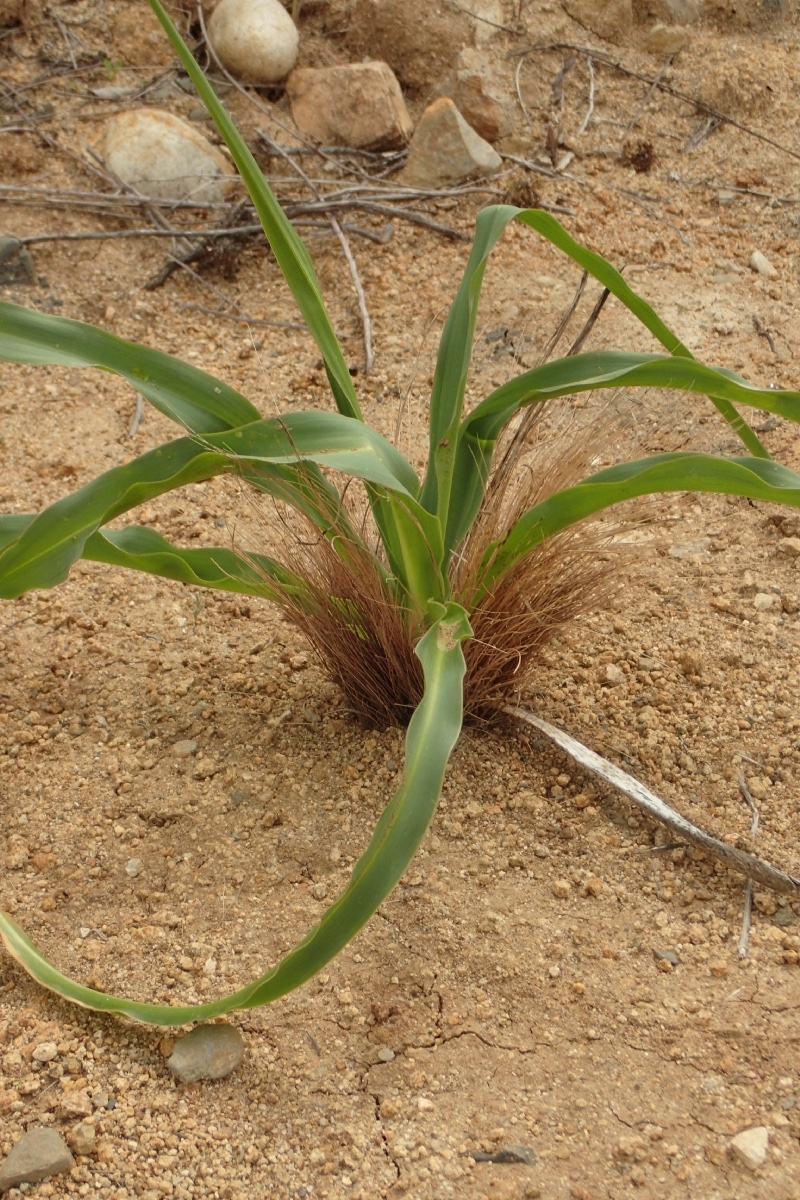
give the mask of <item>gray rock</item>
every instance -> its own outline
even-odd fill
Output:
[[[265,84],[277,83],[286,77],[295,65],[298,49],[298,31],[288,12],[278,0],[220,0],[208,22],[207,31],[211,45],[222,63],[231,73],[256,83]]]
[[[38,1127],[27,1132],[17,1141],[0,1167],[0,1193],[26,1182],[33,1183],[41,1181],[55,1174],[70,1170],[75,1164],[75,1160],[63,1138],[52,1128]]]
[[[777,272],[775,268],[762,252],[756,250],[750,255],[749,264],[753,271],[763,276],[772,278],[776,276]]]
[[[177,1041],[167,1065],[172,1072],[181,1082],[188,1083],[204,1079],[221,1079],[230,1074],[242,1062],[245,1046],[240,1033],[235,1027],[224,1023],[200,1025]]]
[[[195,127],[166,111],[155,109],[140,109],[121,113],[110,120],[101,139],[100,151],[109,168],[126,183],[148,198],[172,201],[192,199],[202,203],[221,202],[232,185],[235,175],[233,165]]]
[[[413,125],[398,82],[390,67],[385,62],[367,62],[320,69],[300,68],[292,72],[287,81],[287,91],[291,104],[293,118],[300,131],[324,145],[344,145],[364,149],[384,150],[404,146],[411,136]]]
[[[442,97],[425,109],[412,140],[407,165],[401,176],[402,182],[411,186],[435,188],[457,184],[471,178],[494,174],[502,168],[502,161],[496,151],[469,126],[450,98]]]
[[[12,236],[2,236],[0,240],[0,284],[24,283],[35,284],[37,280],[33,259],[30,253],[20,240]]]
[[[171,750],[172,754],[177,757],[186,758],[195,754],[198,749],[198,742],[191,740],[184,740],[176,742],[172,745]]]
[[[579,24],[602,38],[615,44],[623,44],[627,39],[633,24],[632,0],[562,0],[562,5],[569,16]]]
[[[752,1172],[758,1170],[767,1160],[769,1141],[769,1132],[765,1126],[756,1126],[740,1132],[730,1141],[730,1148],[735,1157]]]

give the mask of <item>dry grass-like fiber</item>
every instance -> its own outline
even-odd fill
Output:
[[[584,478],[620,421],[605,414],[578,430],[563,417],[543,433],[536,419],[524,421],[498,454],[482,509],[451,567],[452,596],[469,612],[475,636],[466,642],[465,722],[489,722],[533,680],[544,649],[562,627],[607,602],[618,578],[619,555],[611,541],[621,528],[599,519],[586,521],[547,540],[519,560],[476,605],[479,566],[490,543],[503,538],[522,512],[547,496]],[[283,607],[287,618],[302,630],[355,714],[370,725],[406,724],[422,696],[422,670],[413,648],[424,631],[420,619],[396,602],[369,552],[351,544],[345,559],[319,531],[291,536],[292,524],[286,524],[282,558],[309,583],[314,605],[305,606],[288,596]],[[353,524],[368,528],[364,514],[350,513]]]

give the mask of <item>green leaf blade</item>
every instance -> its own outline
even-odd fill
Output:
[[[193,56],[179,34],[159,0],[148,0],[223,139],[252,200],[263,228],[283,275],[320,351],[338,410],[345,416],[362,419],[350,373],[323,302],[320,285],[307,249],[283,211],[248,147]]]
[[[117,1013],[148,1024],[179,1025],[269,1003],[302,985],[330,961],[368,921],[405,872],[426,831],[435,811],[450,756],[460,734],[463,714],[462,690],[465,667],[462,642],[472,634],[465,612],[458,605],[448,604],[417,647],[425,682],[423,699],[412,717],[407,734],[403,781],[378,821],[368,847],[355,866],[347,887],[303,940],[271,970],[243,989],[208,1004],[177,1007],[137,1002],[96,991],[68,978],[46,959],[17,924],[6,914],[0,911],[0,937],[8,953],[41,985],[66,999],[93,1010]]]
[[[498,580],[513,564],[543,541],[562,530],[628,499],[668,492],[705,492],[738,496],[800,507],[800,474],[769,460],[746,457],[727,459],[692,452],[676,452],[620,464],[597,473],[574,486],[556,493],[527,511],[512,527],[505,539],[490,546],[484,557],[479,599],[486,595]]]
[[[203,434],[221,431],[258,420],[261,414],[244,396],[209,374],[166,353],[126,341],[90,325],[0,301],[0,360],[17,363],[97,367],[122,376],[158,410],[191,432]]]

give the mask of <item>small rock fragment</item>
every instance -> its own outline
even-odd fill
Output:
[[[167,1065],[172,1072],[181,1082],[189,1083],[204,1079],[221,1079],[230,1074],[242,1061],[245,1047],[241,1034],[235,1027],[225,1023],[200,1025],[176,1042],[175,1047]]]
[[[426,108],[412,139],[407,164],[401,179],[406,185],[432,188],[457,184],[473,177],[493,174],[500,170],[503,161],[495,150],[469,126],[450,98],[441,97]]]
[[[617,686],[625,682],[626,676],[624,672],[617,664],[609,663],[604,666],[600,672],[600,681],[602,685],[612,687]]]
[[[753,271],[760,275],[771,278],[777,276],[777,270],[761,251],[756,250],[751,255],[749,261],[749,265]]]
[[[32,257],[28,250],[18,238],[11,236],[2,236],[0,240],[0,284],[24,283],[34,284],[38,281]]]
[[[796,557],[800,556],[800,537],[785,537],[778,545],[778,551],[791,557]]]
[[[223,201],[236,176],[232,164],[197,129],[168,111],[155,109],[141,109],[120,113],[109,121],[101,140],[101,152],[109,168],[125,182],[149,198],[177,201],[190,199],[207,203]]]
[[[681,560],[701,555],[705,555],[710,551],[711,543],[711,539],[707,537],[703,537],[698,539],[686,542],[676,542],[668,549],[668,555],[673,558]]]
[[[96,1130],[94,1125],[89,1122],[80,1122],[72,1128],[68,1136],[69,1143],[75,1154],[85,1156],[90,1154],[94,1148],[96,1139]]]
[[[74,1158],[63,1138],[52,1128],[38,1127],[28,1131],[16,1142],[0,1167],[0,1193],[26,1182],[35,1183],[54,1175],[71,1169],[75,1164]]]
[[[141,859],[137,858],[130,858],[125,865],[125,871],[128,876],[132,878],[137,876],[141,872],[143,864]]]
[[[390,67],[385,62],[365,62],[327,68],[298,68],[288,77],[287,86],[293,118],[300,131],[324,145],[345,145],[363,149],[386,150],[404,146],[411,136],[413,125],[398,82]]]
[[[234,74],[256,83],[266,84],[279,83],[294,67],[297,56],[299,38],[297,28],[288,12],[278,0],[220,0],[208,22],[207,30],[210,43],[223,65]]]
[[[394,1060],[396,1053],[388,1047],[382,1047],[378,1052],[377,1058],[384,1063],[388,1063]]]
[[[44,1042],[37,1045],[33,1050],[32,1057],[35,1061],[42,1063],[50,1062],[57,1057],[58,1051],[56,1043],[50,1042]]]
[[[560,879],[554,881],[551,887],[552,894],[557,898],[564,899],[569,896],[571,889],[571,884],[566,880]]]
[[[767,1128],[763,1126],[757,1126],[742,1131],[733,1138],[730,1143],[730,1149],[736,1158],[751,1171],[755,1171],[766,1163],[769,1141],[769,1134]]]
[[[766,612],[773,608],[774,602],[776,598],[774,595],[766,593],[758,593],[754,596],[753,605],[757,612]]]
[[[58,1103],[56,1110],[58,1116],[62,1119],[80,1120],[91,1115],[93,1111],[93,1106],[87,1091],[81,1090],[64,1093]]]
[[[184,758],[192,756],[197,752],[198,744],[196,741],[188,740],[182,740],[173,744],[171,751],[174,756]]]
[[[680,960],[678,956],[674,951],[666,950],[654,949],[653,953],[656,960],[660,962],[666,962],[673,966],[679,965]]]
[[[686,46],[689,40],[688,32],[680,26],[669,26],[659,23],[652,28],[645,40],[645,47],[647,51],[654,54],[675,55]]]

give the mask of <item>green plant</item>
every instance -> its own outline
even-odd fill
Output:
[[[120,71],[124,65],[124,60],[119,58],[111,59],[107,57],[103,61],[103,67],[109,81],[113,83]]]
[[[80,557],[138,569],[188,583],[263,596],[281,605],[319,643],[340,640],[342,651],[331,662],[355,701],[373,678],[390,680],[369,711],[408,721],[404,774],[346,888],[307,937],[268,973],[234,994],[206,1005],[177,1007],[143,1004],[91,990],[59,974],[8,916],[0,913],[0,934],[9,952],[43,985],[80,1004],[159,1024],[177,1024],[272,1001],[310,978],[356,934],[401,878],[435,811],[448,760],[462,727],[464,686],[474,627],[490,616],[512,631],[495,660],[475,659],[469,670],[486,675],[470,707],[478,715],[506,704],[518,662],[536,651],[536,625],[546,624],[548,602],[561,617],[569,606],[566,591],[553,584],[530,625],[530,585],[548,552],[557,568],[578,524],[627,499],[671,491],[719,492],[800,506],[800,475],[775,463],[733,405],[740,403],[799,420],[800,394],[755,388],[734,374],[702,365],[607,261],[577,243],[549,213],[498,205],[480,213],[472,251],[442,334],[430,405],[429,456],[422,482],[400,451],[364,423],[351,377],[324,307],[312,262],[230,119],[157,0],[149,0],[226,142],[258,212],[273,251],[322,356],[337,412],[300,412],[265,419],[245,398],[218,380],[165,354],[128,343],[95,328],[10,305],[0,305],[0,357],[7,361],[101,367],[127,378],[148,401],[183,427],[187,434],[108,472],[40,513],[0,517],[0,596],[7,598],[62,582]],[[537,231],[603,284],[658,340],[668,354],[586,353],[552,362],[518,376],[464,414],[465,391],[481,285],[490,252],[512,219]],[[514,441],[495,462],[498,439],[520,411],[572,393],[633,386],[671,388],[708,396],[749,452],[731,459],[681,452],[621,463],[563,487],[533,489],[531,503],[511,505],[501,523],[495,517],[516,465]],[[311,570],[264,555],[244,556],[229,548],[183,550],[152,530],[133,525],[110,529],[113,519],[165,491],[227,471],[295,510],[316,529],[318,551]],[[334,479],[342,475],[360,480],[380,543],[375,552]]]

